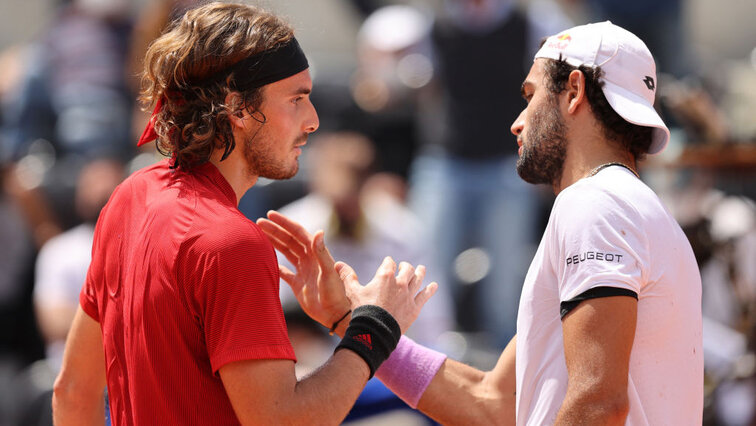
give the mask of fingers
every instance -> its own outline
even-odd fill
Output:
[[[384,259],[378,269],[376,270],[375,279],[380,281],[384,281],[389,279],[393,279],[396,272],[396,265],[393,259],[389,256],[384,258]]]
[[[257,223],[273,244],[276,249],[283,254],[292,264],[296,265],[299,258],[303,258],[306,253],[306,247],[302,244],[288,232],[276,224],[266,219],[259,219]]]
[[[341,280],[346,286],[347,289],[357,286],[357,287],[361,287],[358,280],[357,275],[353,269],[347,264],[343,262],[337,262],[334,267],[339,276]]]
[[[313,238],[312,245],[312,250],[316,255],[318,263],[324,273],[327,271],[333,271],[335,261],[327,248],[324,243],[324,233],[321,229],[315,233]]]
[[[415,268],[410,264],[406,262],[400,262],[398,273],[396,277],[396,282],[400,284],[405,284],[409,287],[412,285],[415,278]]]
[[[414,299],[417,308],[422,308],[427,301],[434,295],[438,288],[438,284],[436,282],[432,282],[416,295]]]
[[[279,226],[284,230],[297,239],[302,244],[308,245],[312,239],[312,236],[300,224],[273,210],[267,212],[268,219]]]
[[[410,283],[408,287],[410,294],[415,294],[419,289],[425,277],[426,269],[424,265],[417,265],[419,266],[415,269],[414,278]]]
[[[279,272],[280,278],[290,285],[295,294],[298,293],[299,289],[298,287],[301,287],[301,283],[297,283],[295,279],[295,274],[285,266],[279,264]]]

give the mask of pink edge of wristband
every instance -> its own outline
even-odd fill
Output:
[[[380,366],[374,375],[380,380],[401,399],[416,410],[419,400],[447,357],[445,354],[432,350],[418,344],[409,338],[402,336],[397,346],[388,359]]]

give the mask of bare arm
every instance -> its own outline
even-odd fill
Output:
[[[343,420],[361,392],[369,377],[370,371],[366,362],[351,349],[340,349],[323,366],[310,376],[298,382],[294,372],[294,362],[286,360],[250,360],[231,363],[220,367],[220,375],[238,418],[244,424],[338,424]],[[391,258],[386,258],[371,282],[364,287],[359,284],[351,268],[343,263],[336,267],[347,288],[354,308],[367,304],[380,306],[393,315],[401,329],[406,329],[419,314],[420,309],[433,293],[433,287],[418,292],[424,276],[423,267],[416,270],[406,263],[400,264],[396,277],[396,266]],[[378,340],[373,340],[373,344],[378,344]]]
[[[511,340],[502,353],[493,371],[484,372],[454,360],[447,359],[429,385],[419,402],[418,409],[443,424],[465,424],[470,425],[487,424],[496,424],[511,425],[515,424],[515,363],[516,337]]]
[[[220,368],[220,375],[238,418],[243,425],[261,424],[312,425],[338,425],[346,416],[368,380],[369,372],[367,365],[360,357],[350,350],[339,350],[324,365],[307,377],[298,382],[294,373],[294,362],[287,360],[250,360],[231,363]]]
[[[59,426],[72,425],[96,425],[101,426],[105,420],[104,408],[105,368],[104,354],[100,324],[90,317],[79,307],[76,312],[66,344],[61,372],[55,381],[53,399],[53,413],[54,423]]]
[[[515,424],[515,339],[513,339],[502,354],[494,370],[485,373],[467,365],[447,359],[433,379],[418,403],[418,409],[445,424]],[[296,275],[282,267],[281,277],[290,284],[305,311],[312,317],[328,327],[330,318],[338,318],[339,312],[324,307],[324,301],[336,307],[346,295],[341,285],[329,283],[328,274],[334,262],[322,244],[322,232],[311,236],[298,224],[275,212],[269,212],[269,220],[262,219],[257,222],[271,239],[278,250],[285,255],[298,270]],[[343,334],[343,324],[336,331]],[[318,297],[306,297],[307,292]]]
[[[625,296],[614,296],[587,300],[581,303],[563,319],[562,326],[563,330],[565,355],[568,373],[568,384],[567,393],[558,414],[556,424],[606,425],[623,425],[629,409],[627,390],[628,382],[629,361],[634,338],[637,314],[637,299]]]

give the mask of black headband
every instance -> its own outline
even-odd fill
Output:
[[[287,78],[307,69],[309,65],[307,59],[295,37],[276,48],[264,51],[242,60],[230,67],[216,73],[197,85],[205,86],[223,81],[230,75],[234,75],[233,87],[238,90],[248,90],[260,87]]]
[[[292,76],[307,69],[309,65],[306,57],[296,39],[292,37],[290,41],[275,48],[264,51],[242,60],[228,68],[224,69],[201,81],[196,85],[205,86],[224,81],[229,75],[234,74],[233,89],[243,91],[258,88]],[[165,95],[158,100],[150,119],[136,146],[140,146],[157,138],[157,134],[154,129],[154,125],[157,115],[163,107]]]

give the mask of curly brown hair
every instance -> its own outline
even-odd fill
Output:
[[[278,47],[293,38],[293,29],[281,19],[256,7],[240,4],[210,3],[186,12],[183,17],[172,23],[162,35],[151,44],[145,56],[140,101],[148,108],[163,98],[163,108],[157,115],[154,127],[158,136],[157,147],[160,153],[174,158],[173,167],[185,169],[207,162],[214,149],[223,148],[225,157],[236,147],[228,116],[244,109],[256,110],[262,102],[261,88],[242,91],[237,89],[233,72],[221,79],[215,78],[218,74],[244,59],[261,52]],[[227,95],[235,91],[240,93],[240,101],[231,105],[225,104]]]
[[[602,79],[603,71],[599,66],[595,68],[584,65],[577,67],[571,65],[562,59],[558,60],[548,59],[545,64],[546,83],[549,90],[552,94],[556,95],[566,90],[566,83],[572,71],[579,70],[584,74],[586,83],[586,96],[592,111],[602,127],[604,135],[607,139],[616,141],[639,161],[644,158],[652,141],[653,128],[634,124],[627,121],[616,112],[608,102],[602,90],[603,83]]]

